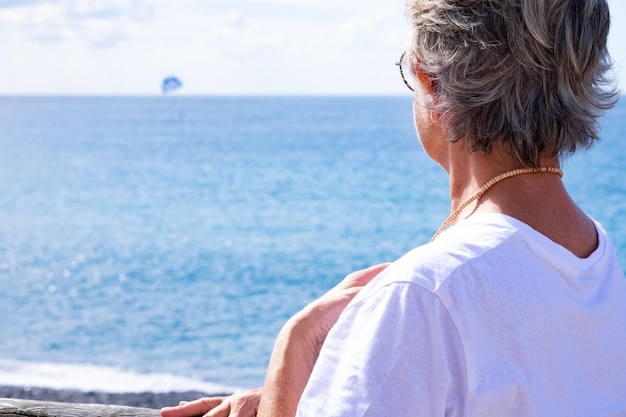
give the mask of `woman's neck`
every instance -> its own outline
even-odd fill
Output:
[[[453,223],[478,213],[501,213],[516,218],[569,250],[577,256],[583,258],[589,256],[597,247],[597,233],[594,224],[570,197],[560,177],[553,172],[531,173],[524,172],[512,175],[496,182],[487,191],[461,211]],[[453,212],[474,196],[483,186],[504,173],[509,173],[521,167],[507,154],[497,153],[486,156],[465,151],[458,157],[450,158],[450,165],[447,169],[450,175],[450,193]],[[542,167],[558,168],[560,164],[558,158],[543,158]]]

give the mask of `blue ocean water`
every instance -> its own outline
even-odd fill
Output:
[[[449,213],[446,173],[423,154],[413,130],[411,97],[176,97],[112,98],[2,97],[0,101],[0,186],[0,385],[36,385],[127,391],[185,389],[215,390],[261,385],[274,338],[283,322],[311,299],[322,294],[350,271],[397,258],[413,247],[427,241]],[[601,145],[565,161],[565,182],[584,209],[603,223],[613,237],[622,265],[626,266],[626,183],[621,179],[626,158],[626,100],[622,100],[604,119]]]

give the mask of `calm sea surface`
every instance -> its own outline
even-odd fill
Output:
[[[247,387],[261,385],[274,338],[284,320],[354,269],[395,259],[413,247],[427,241],[449,212],[446,173],[423,154],[413,129],[410,97],[309,98],[170,98],[5,98],[0,98],[0,351],[0,385],[54,386],[126,391]],[[626,267],[626,100],[622,100],[604,121],[601,145],[566,161],[564,179],[575,199],[611,233],[622,263]]]

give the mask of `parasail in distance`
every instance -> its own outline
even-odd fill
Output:
[[[181,87],[182,83],[180,79],[174,76],[169,76],[164,79],[162,83],[161,90],[162,88],[162,93],[166,94],[171,92]]]

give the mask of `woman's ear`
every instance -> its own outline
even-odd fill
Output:
[[[419,61],[416,58],[413,63],[413,69],[418,86],[415,86],[428,96],[431,103],[437,103],[437,98],[433,96],[436,88],[436,82],[432,75],[425,71],[420,65]],[[439,122],[440,118],[440,114],[437,112],[431,109],[429,113],[430,113],[430,120],[434,123]]]
[[[424,70],[419,63],[418,59],[413,60],[413,70],[416,76],[416,78],[425,93],[432,96],[436,86],[436,82],[431,75]]]

